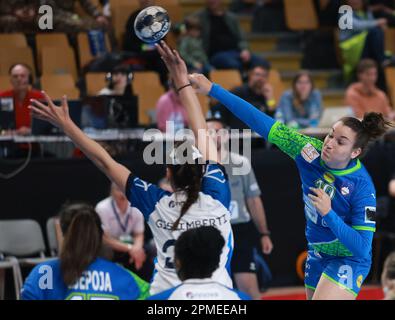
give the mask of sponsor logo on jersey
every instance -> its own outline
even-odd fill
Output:
[[[361,287],[363,280],[363,276],[361,275],[359,275],[356,281],[357,287],[360,288],[361,288]]]
[[[333,184],[335,180],[335,179],[334,175],[329,172],[325,172],[323,176],[325,180],[326,181],[330,184]]]
[[[210,291],[212,292],[206,291],[197,291],[193,292],[191,291],[187,291],[185,295],[187,299],[194,300],[218,300],[220,296],[219,292],[217,291]]]
[[[313,161],[319,157],[319,154],[317,150],[309,143],[302,148],[301,155],[308,163],[314,162]]]
[[[341,190],[342,195],[346,196],[350,194],[350,189],[347,187],[342,187]]]
[[[376,207],[372,207],[369,206],[365,207],[365,223],[371,223],[375,224],[376,220]]]

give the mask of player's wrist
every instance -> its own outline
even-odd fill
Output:
[[[266,237],[270,237],[271,236],[271,232],[268,230],[267,230],[263,232],[260,232],[260,236],[261,238]]]

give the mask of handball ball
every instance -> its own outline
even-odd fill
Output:
[[[161,40],[168,32],[170,30],[171,24],[169,16],[167,12],[164,8],[157,6],[151,6],[142,10],[137,16],[134,23],[134,29],[137,36],[140,39],[144,42],[151,44],[155,43]]]

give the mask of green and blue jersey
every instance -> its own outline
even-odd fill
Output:
[[[327,255],[343,257],[352,257],[371,260],[371,245],[375,228],[376,194],[372,180],[365,168],[359,160],[352,160],[344,170],[334,170],[327,167],[321,158],[321,150],[324,143],[317,139],[303,135],[274,120],[245,101],[225,90],[214,83],[209,95],[218,100],[252,129],[270,142],[276,145],[296,162],[301,179],[306,221],[306,235],[310,248]],[[311,187],[322,189],[330,196],[332,209],[325,217],[321,216],[312,204],[308,196]]]
[[[142,300],[149,297],[149,284],[130,271],[116,264],[101,258],[98,258],[92,262],[73,286],[67,286],[63,280],[59,259],[55,259],[38,265],[32,270],[25,282],[21,292],[21,296],[23,300]]]

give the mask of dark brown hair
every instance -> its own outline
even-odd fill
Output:
[[[304,101],[300,96],[299,92],[296,89],[296,84],[301,77],[306,76],[309,80],[311,84],[311,89],[310,94],[312,93],[315,88],[314,82],[310,72],[309,72],[305,70],[301,70],[303,71],[299,71],[293,79],[292,84],[293,98],[292,103],[295,108],[299,113],[299,114],[304,115],[305,111],[303,105]]]
[[[60,224],[64,237],[62,248],[60,255],[60,264],[64,282],[69,286],[75,283],[86,269],[98,256],[102,245],[102,241],[103,231],[101,227],[101,221],[99,216],[91,205],[83,203],[77,203],[63,206],[60,213]]]
[[[356,73],[357,71],[357,75],[358,75],[372,68],[378,69],[377,68],[377,64],[374,60],[370,59],[362,59],[357,66]]]
[[[173,226],[172,230],[176,230],[181,219],[189,209],[198,199],[201,188],[201,182],[203,177],[203,173],[204,165],[198,163],[198,159],[197,158],[193,164],[187,162],[181,165],[169,165],[167,166],[172,173],[171,177],[171,181],[173,188],[176,192],[183,191],[186,193],[187,197],[186,201],[183,204],[181,210],[181,214],[175,222]],[[186,159],[188,153],[191,151],[190,147],[186,147],[183,151],[183,155]],[[182,144],[180,143],[175,143],[175,150]]]
[[[356,139],[354,144],[354,148],[361,148],[362,152],[361,153],[362,155],[368,144],[381,136],[385,133],[388,128],[392,126],[390,122],[386,121],[381,113],[369,112],[364,115],[362,121],[356,118],[352,117],[345,117],[339,120],[345,125],[350,128],[357,134]]]

